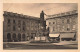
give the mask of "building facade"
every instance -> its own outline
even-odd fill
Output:
[[[46,20],[47,29],[48,27],[49,29],[49,34],[59,33],[60,35],[61,40],[64,36],[66,38],[74,35],[70,35],[72,34],[77,34],[75,36],[77,41],[78,37],[77,39],[78,31],[78,14],[77,10],[72,10],[74,11],[71,11],[63,13],[53,15],[49,15]]]
[[[4,11],[3,18],[4,16],[3,27],[3,41],[6,42],[11,42],[22,41],[26,41],[32,39],[34,39],[35,36],[39,36],[41,24],[40,26],[40,18],[26,15],[19,14],[11,12]]]

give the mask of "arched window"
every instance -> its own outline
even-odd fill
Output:
[[[11,40],[11,34],[9,32],[7,35],[7,41],[10,42]]]
[[[18,41],[21,41],[21,34],[19,32],[18,37]]]
[[[17,41],[16,36],[16,34],[14,32],[12,36],[14,42]]]

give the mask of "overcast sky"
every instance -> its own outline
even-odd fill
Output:
[[[78,8],[77,4],[75,3],[4,3],[3,6],[3,10],[6,11],[13,12],[21,14],[33,16],[38,17],[40,16],[40,12],[43,10],[47,15],[57,14],[60,13],[74,10]]]

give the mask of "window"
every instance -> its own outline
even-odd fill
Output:
[[[9,32],[7,35],[7,41],[10,42],[11,42],[11,34]]]
[[[19,32],[18,37],[18,41],[21,41],[21,34]]]
[[[16,42],[17,41],[16,36],[15,32],[14,34],[13,32],[12,39],[13,37],[13,42]]]
[[[21,28],[21,21],[19,19],[18,24],[18,29],[20,32]]]
[[[67,19],[67,23],[70,23],[70,21],[71,20]]]
[[[25,22],[23,20],[23,25],[25,25]]]
[[[10,25],[7,26],[10,27]]]
[[[13,20],[13,24],[15,24],[15,20]]]
[[[16,29],[14,25],[13,27],[13,31],[17,30]]]
[[[10,31],[11,29],[11,27],[9,23],[7,29],[8,30]]]
[[[23,25],[23,31],[25,31],[25,27]]]
[[[21,26],[18,26],[18,30],[20,31],[21,30]]]
[[[8,23],[10,23],[10,19],[8,19]]]
[[[55,24],[55,22],[52,23]]]

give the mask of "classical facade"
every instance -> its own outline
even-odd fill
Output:
[[[77,37],[78,27],[78,11],[76,10],[72,10],[74,11],[71,11],[63,13],[52,15],[47,16],[46,23],[48,29],[49,27],[49,34],[59,33],[60,35],[61,40],[63,38],[73,37],[71,36],[75,37],[77,41]],[[73,36],[73,35],[74,35],[75,36]]]
[[[20,41],[24,41],[32,39],[34,39],[35,36],[39,36],[41,26],[40,19],[40,18],[26,15],[19,14],[11,12],[4,11],[3,18],[4,16],[3,27],[3,41],[6,42],[13,42]]]

